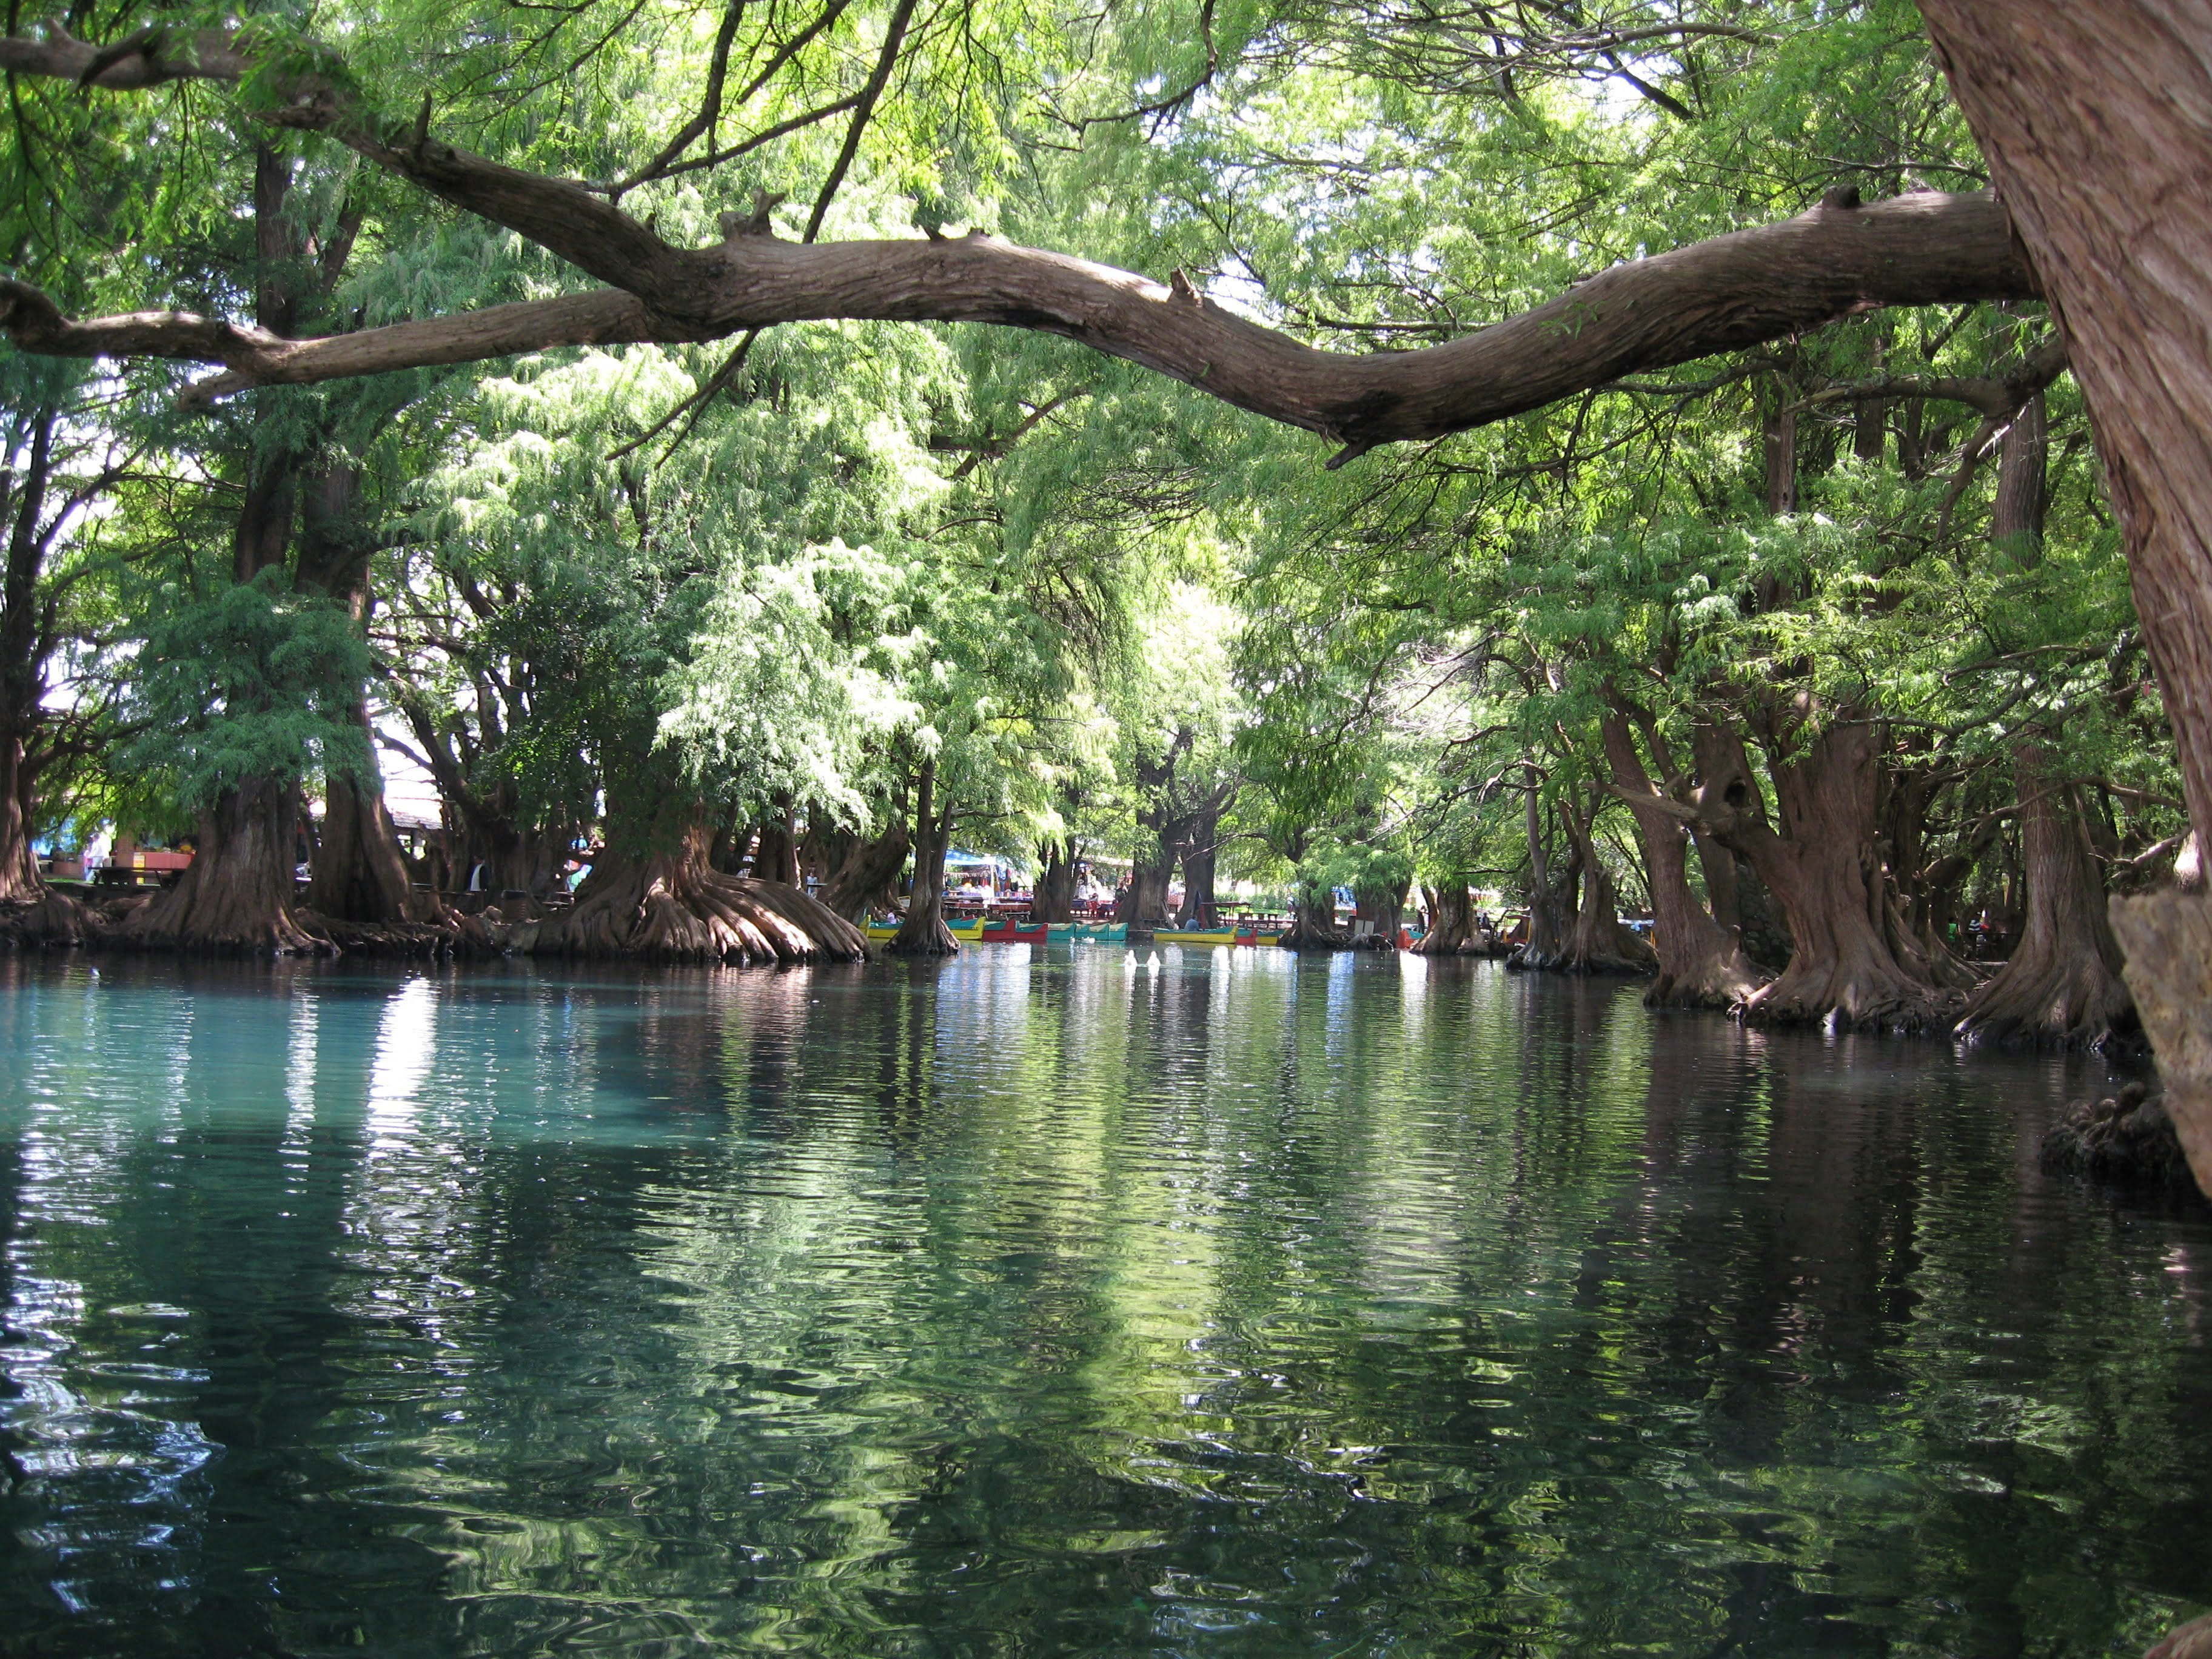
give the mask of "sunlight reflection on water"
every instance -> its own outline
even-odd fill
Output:
[[[1481,963],[1242,951],[982,948],[942,964],[803,973],[558,974],[520,965],[392,974],[358,965],[0,962],[0,1633],[35,1653],[1510,1654],[2128,1654],[2212,1589],[2205,1222],[2120,1206],[2037,1173],[2034,1133],[2095,1063],[1961,1055],[1940,1044],[1749,1032],[1720,1019],[1647,1015],[1629,988],[1512,978]]]

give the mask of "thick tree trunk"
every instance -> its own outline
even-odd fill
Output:
[[[1574,843],[1579,901],[1554,961],[1546,964],[1529,963],[1572,974],[1643,974],[1655,971],[1657,963],[1651,945],[1619,920],[1617,889],[1598,854],[1593,831],[1599,804],[1595,801],[1586,819],[1570,809],[1563,814]]]
[[[1954,1020],[1961,996],[1936,985],[1927,962],[1892,927],[1891,899],[1876,848],[1880,746],[1877,727],[1841,711],[1801,755],[1771,764],[1780,830],[1769,826],[1747,763],[1738,744],[1725,770],[1703,779],[1699,805],[1719,840],[1745,857],[1785,912],[1794,945],[1790,963],[1779,977],[1744,1000],[1745,1017],[1775,1023],[1823,1022],[1861,1029],[1921,1030]]]
[[[0,904],[31,903],[43,900],[47,890],[39,872],[29,835],[29,811],[25,784],[25,750],[21,739],[11,733],[0,733]]]
[[[798,847],[791,807],[785,804],[759,823],[748,873],[755,878],[796,887],[799,884]]]
[[[1547,969],[1560,963],[1577,908],[1577,866],[1572,862],[1555,875],[1543,830],[1540,798],[1533,782],[1524,800],[1530,865],[1529,879],[1526,895],[1528,939],[1508,964],[1517,969]]]
[[[1423,937],[1413,948],[1419,954],[1446,956],[1454,955],[1474,942],[1473,896],[1466,881],[1449,878],[1425,889],[1429,921]]]
[[[1139,859],[1133,866],[1131,886],[1123,919],[1130,927],[1143,932],[1164,929],[1169,926],[1167,896],[1174,866],[1173,849],[1163,849],[1157,860]]]
[[[1220,808],[1209,805],[1191,817],[1180,854],[1185,889],[1177,920],[1182,928],[1217,927],[1220,915],[1215,890]]]
[[[2212,313],[2212,204],[2203,185],[2212,169],[2212,7],[2202,0],[2072,0],[1996,5],[1973,0],[1923,0],[1923,14],[1966,119],[1981,144],[2061,327],[2090,416],[2129,556],[2137,611],[2174,732],[2191,820],[2201,843],[2212,836],[2212,358],[2203,319]],[[2177,894],[2116,907],[2115,928],[2129,955],[2128,977],[2169,1086],[2169,1107],[2205,1190],[2212,1194],[2212,1099],[2204,1058],[2212,1052],[2212,941],[2199,900]]]
[[[418,901],[385,804],[380,777],[356,779],[336,772],[326,779],[325,813],[311,865],[307,906],[329,920],[386,926],[426,921],[432,911],[427,895]],[[356,708],[364,739],[374,744],[366,703]],[[375,765],[374,746],[369,747],[370,765]]]
[[[2022,854],[2027,872],[2027,918],[2019,944],[2002,969],[1973,995],[1956,1030],[1960,1036],[2060,1046],[2101,1047],[2138,1029],[2138,1020],[2122,974],[2123,957],[2108,921],[2106,894],[2083,824],[2077,795],[2070,784],[2052,776],[2041,745],[2030,737],[2014,744],[2014,773],[2021,805]]]
[[[1056,838],[1041,846],[1040,870],[1035,890],[1035,920],[1049,923],[1063,923],[1072,921],[1076,880],[1077,848],[1068,838]]]
[[[799,963],[864,960],[866,940],[854,926],[794,886],[718,872],[711,863],[712,830],[702,812],[694,812],[659,851],[624,850],[619,840],[595,863],[570,909],[518,931],[517,945],[532,954],[629,958],[665,963]]]
[[[295,909],[293,900],[298,820],[295,792],[287,785],[258,779],[223,793],[200,820],[197,854],[174,885],[159,891],[125,920],[121,933],[126,941],[142,945],[233,952],[307,953],[332,951],[331,940]]]
[[[1278,939],[1279,947],[1294,951],[1340,951],[1352,949],[1355,942],[1350,933],[1336,926],[1334,897],[1330,889],[1301,889],[1293,902],[1291,925]]]
[[[951,816],[936,809],[936,765],[933,758],[924,763],[918,781],[914,836],[914,878],[907,910],[898,932],[886,948],[891,955],[933,957],[957,954],[961,947],[946,926],[944,911],[945,861],[950,843]]]
[[[76,899],[50,889],[40,874],[29,834],[32,809],[30,772],[20,738],[0,735],[0,951],[12,945],[75,945],[95,935],[100,926],[95,914]]]
[[[1644,997],[1650,1006],[1730,1007],[1739,1005],[1758,988],[1763,977],[1743,953],[1740,939],[1698,899],[1688,881],[1688,820],[1693,811],[1664,796],[1650,778],[1626,717],[1609,709],[1601,719],[1602,734],[1617,793],[1625,799],[1638,826],[1650,884],[1654,921],[1650,943],[1657,979]],[[1716,847],[1716,860],[1728,860],[1728,898],[1732,913],[1735,895],[1732,854]]]
[[[876,837],[854,837],[841,860],[829,875],[823,888],[822,899],[835,913],[857,923],[869,909],[886,904],[895,892],[896,882],[913,846],[904,818],[895,818]]]

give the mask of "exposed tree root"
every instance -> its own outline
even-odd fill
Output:
[[[2080,806],[2069,783],[2051,778],[2040,745],[2026,739],[2015,748],[2015,776],[2022,798],[2022,849],[2027,879],[2027,916],[2019,945],[2003,967],[1974,994],[1956,1030],[1961,1037],[2051,1046],[2105,1048],[2140,1036],[2141,1024],[2122,972],[2123,957],[2108,919],[2102,880],[2083,830]]]
[[[2045,1135],[2039,1148],[2040,1164],[2047,1172],[2078,1175],[2118,1185],[2161,1191],[2173,1196],[2197,1196],[2195,1180],[2172,1121],[2161,1097],[2143,1082],[2125,1085],[2114,1097],[2078,1103]]]
[[[625,957],[653,962],[796,963],[866,959],[866,939],[858,928],[805,893],[787,884],[721,874],[708,865],[702,837],[689,837],[679,853],[641,859],[604,857],[578,893],[574,908],[545,921],[514,928],[508,937],[514,948],[533,954],[599,958]]]
[[[300,918],[329,939],[333,950],[369,957],[442,959],[495,956],[502,951],[489,928],[481,918],[462,915],[441,906],[438,920],[429,922],[361,923],[325,917],[312,910],[301,910]]]
[[[1428,921],[1423,937],[1411,948],[1419,955],[1447,956],[1475,949],[1473,897],[1464,881],[1448,881],[1426,890]]]
[[[900,957],[937,957],[957,954],[961,948],[959,941],[951,934],[939,907],[919,906],[911,908],[897,934],[884,945],[886,954]]]
[[[0,902],[0,949],[70,947],[97,941],[104,932],[103,918],[94,909],[73,897],[42,886],[36,896]]]
[[[1722,934],[1720,947],[1692,954],[1678,952],[1671,961],[1663,957],[1653,983],[1644,994],[1644,1005],[1652,1008],[1730,1009],[1740,1007],[1758,991],[1763,981],[1731,936]]]
[[[1747,1022],[1773,1024],[1823,1024],[1840,1030],[1923,1032],[1949,1025],[1958,1019],[1966,998],[1962,991],[1936,988],[1893,970],[1867,957],[1847,962],[1831,957],[1814,957],[1802,949],[1779,978],[1744,999],[1739,1011]]]

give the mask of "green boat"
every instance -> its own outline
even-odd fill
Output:
[[[1054,925],[1054,933],[1056,938],[1060,936],[1060,927],[1065,926],[1067,929],[1066,936],[1074,941],[1116,945],[1127,943],[1127,930],[1126,923],[1083,923]]]
[[[977,942],[981,939],[984,923],[981,917],[947,921],[946,926],[955,939],[963,942]],[[895,938],[902,925],[899,921],[882,922],[871,921],[865,924],[862,931],[871,942],[884,942]]]

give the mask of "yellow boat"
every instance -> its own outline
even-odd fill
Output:
[[[1156,930],[1152,936],[1154,943],[1217,945],[1232,945],[1239,942],[1237,932],[1232,928],[1214,929],[1182,929]]]
[[[946,926],[955,939],[963,942],[980,942],[985,921],[980,917],[947,921]],[[886,942],[896,937],[902,924],[896,921],[886,922],[870,921],[864,925],[865,936],[872,942]]]

